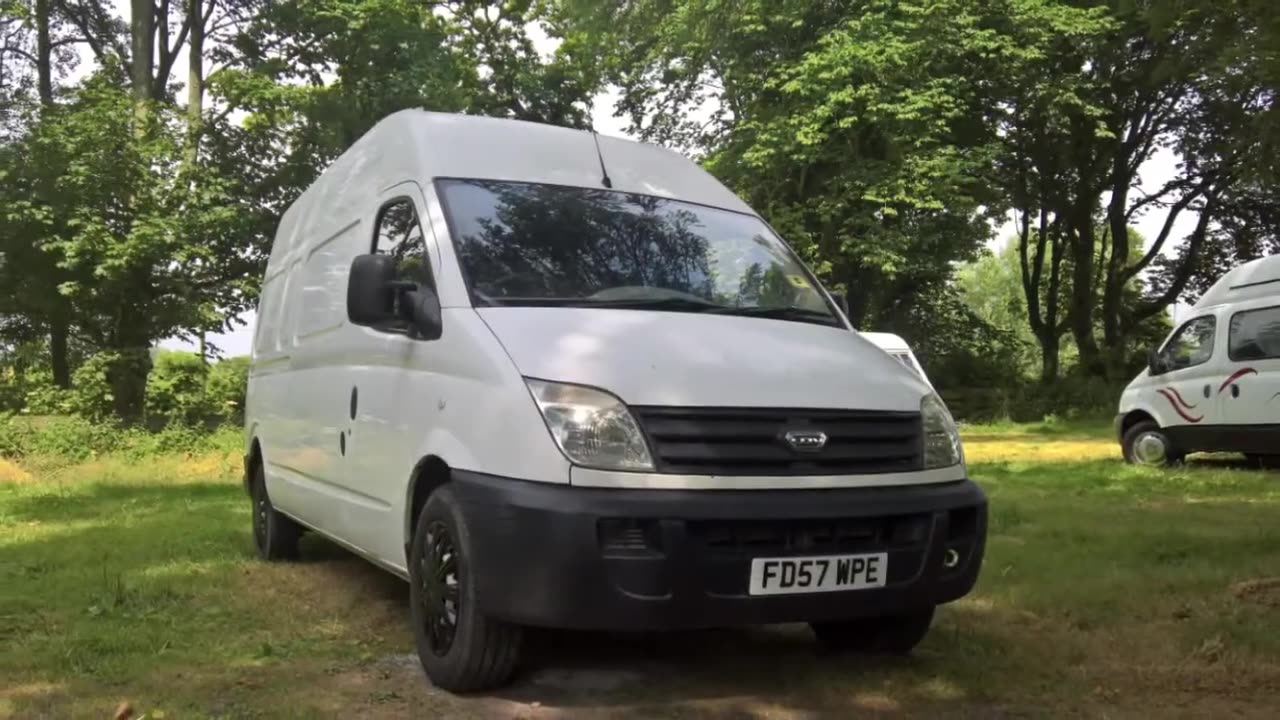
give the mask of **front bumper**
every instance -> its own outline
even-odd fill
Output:
[[[815,490],[706,491],[592,489],[512,480],[455,470],[452,477],[468,526],[472,571],[476,573],[478,605],[485,614],[517,624],[599,630],[673,629],[843,619],[891,613],[948,602],[967,594],[976,582],[985,546],[987,507],[981,488],[968,480],[931,485]],[[747,586],[751,558],[847,554],[887,551],[889,574],[885,588],[797,595],[749,596]],[[943,561],[952,550],[950,567]]]

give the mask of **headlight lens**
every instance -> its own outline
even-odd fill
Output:
[[[924,469],[933,469],[954,466],[962,461],[962,445],[956,425],[943,401],[935,393],[924,397],[921,403],[921,411],[924,435]]]
[[[603,391],[580,386],[526,378],[527,384],[557,445],[571,461],[582,466],[612,470],[653,470],[653,464],[644,438],[629,410],[619,399]]]

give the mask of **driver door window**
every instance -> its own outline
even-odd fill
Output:
[[[375,254],[388,255],[395,260],[396,280],[413,282],[424,288],[435,290],[423,232],[413,202],[405,197],[388,202],[378,213],[372,250]],[[383,326],[379,329],[400,333],[410,332],[408,321],[398,320]],[[397,292],[397,305],[402,296]]]
[[[431,271],[426,251],[425,240],[413,202],[403,198],[389,202],[379,213],[373,249],[375,253],[393,256],[396,262],[398,279],[415,282],[434,290]]]
[[[1193,319],[1184,324],[1162,349],[1160,356],[1162,369],[1166,372],[1184,369],[1205,363],[1212,358],[1216,327],[1216,319],[1212,316],[1203,316]]]

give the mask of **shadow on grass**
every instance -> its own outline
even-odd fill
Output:
[[[3,501],[9,512],[16,520],[49,523],[84,520],[113,520],[126,519],[130,514],[167,511],[197,511],[209,503],[225,504],[246,501],[242,488],[228,483],[204,482],[188,482],[174,485],[152,485],[97,483],[89,485],[69,485],[61,489],[51,485],[36,494],[26,494]]]
[[[33,682],[21,706],[60,716],[83,697],[112,697],[123,689],[175,698],[174,705],[214,715],[219,696],[230,695],[242,707],[273,702],[252,685],[236,690],[245,677],[274,677],[305,706],[307,689],[293,682],[324,683],[329,673],[364,673],[382,657],[403,657],[410,649],[407,584],[313,534],[304,539],[303,563],[270,564],[253,561],[247,498],[233,484],[127,485],[103,484],[77,486],[67,492],[2,497],[2,510],[18,524],[32,524],[31,537],[13,536],[0,549],[0,618],[0,671]],[[957,621],[959,614],[951,612],[915,659],[881,660],[821,654],[804,626],[641,635],[531,631],[529,662],[512,688],[483,697],[455,699],[459,707],[488,703],[538,703],[570,709],[609,708],[633,717],[664,716],[663,708],[694,705],[699,717],[755,717],[783,711],[859,712],[987,696],[981,675],[966,672],[975,648],[984,649],[989,672],[1012,668],[1003,638]],[[373,678],[373,692],[434,697],[416,664],[391,678]],[[181,670],[184,680],[175,688],[160,680]]]

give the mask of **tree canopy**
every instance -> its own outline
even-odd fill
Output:
[[[1193,298],[1233,264],[1280,250],[1280,110],[1280,17],[1266,0],[740,0],[631,0],[623,4],[582,0],[132,0],[125,18],[106,0],[0,0],[0,376],[17,378],[40,367],[62,389],[90,357],[118,416],[133,420],[143,413],[152,346],[170,336],[198,341],[208,356],[221,352],[209,339],[236,325],[254,305],[270,235],[284,210],[322,169],[382,117],[407,107],[501,116],[587,129],[601,108],[627,120],[632,134],[691,154],[759,211],[835,291],[846,293],[856,325],[904,334],[937,373],[958,384],[1000,383],[1002,363],[1048,382],[1072,373],[1119,379],[1165,325],[1170,303]],[[1008,217],[1015,230],[1006,250],[991,256],[985,248]],[[1157,157],[1175,159],[1168,177],[1150,176]],[[1136,238],[1132,228],[1142,218],[1160,231]],[[616,106],[599,108],[605,90],[616,92]]]

